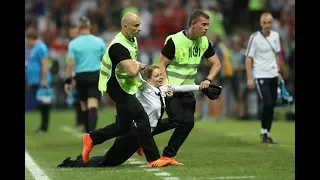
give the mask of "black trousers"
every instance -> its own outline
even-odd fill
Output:
[[[78,156],[76,160],[72,160],[68,162],[64,162],[63,166],[61,167],[107,167],[118,166],[122,164],[130,158],[136,151],[140,146],[137,133],[137,128],[132,128],[129,133],[126,134],[122,136],[117,137],[114,142],[114,143],[110,149],[103,155],[105,156],[97,156],[90,158],[88,162],[87,163],[83,163],[81,156],[81,155]]]
[[[143,107],[136,97],[133,95],[129,96],[127,101],[123,103],[116,104],[117,115],[116,116],[116,122],[105,127],[91,132],[89,133],[94,145],[100,144],[107,140],[111,139],[118,136],[124,135],[132,129],[133,125],[133,120],[135,121],[137,128],[137,136],[139,141],[144,151],[146,158],[148,162],[156,160],[160,158],[159,150],[158,149],[151,133],[150,123],[148,116]]]
[[[126,161],[137,151],[140,146],[140,142],[139,141],[137,132],[137,128],[133,127],[132,128],[129,132],[124,135],[120,136],[115,139],[114,143],[110,149],[103,155],[105,156],[95,156],[89,159],[88,163],[83,163],[81,155],[80,155],[74,160],[67,161],[63,162],[61,166],[59,167],[109,167],[118,166],[122,164]],[[157,127],[155,129],[152,134],[155,135],[162,131],[163,132],[172,129],[170,125],[165,127],[169,127],[165,129],[163,125],[161,128],[160,123],[159,123]],[[165,121],[168,119],[164,119]]]
[[[48,131],[49,120],[51,105],[49,105],[43,104],[37,101],[37,107],[40,112],[41,119],[41,123],[39,129],[37,130]],[[31,85],[31,91],[33,95],[33,97],[36,97],[36,94],[38,90],[41,87],[38,85]]]
[[[169,140],[168,144],[163,151],[163,155],[169,157],[175,157],[179,149],[184,142],[187,138],[194,126],[194,117],[196,101],[193,92],[188,92],[186,93],[176,93],[171,97],[166,98],[166,111],[168,115],[168,118],[161,120],[158,126],[153,133],[155,135],[171,129],[175,128],[174,132]]]
[[[270,132],[272,124],[274,117],[274,108],[276,104],[277,96],[278,81],[278,77],[273,77],[275,78],[259,78],[255,79],[256,88],[262,104],[260,116],[261,122],[261,127],[268,130],[268,132]]]
[[[74,101],[73,107],[75,111],[76,116],[75,121],[76,121],[76,125],[82,125],[84,124],[83,119],[82,117],[81,119],[81,107],[79,99],[77,99],[75,103]]]

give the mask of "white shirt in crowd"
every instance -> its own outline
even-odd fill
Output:
[[[166,91],[167,93],[169,87],[173,88],[173,92],[181,92],[198,91],[199,89],[199,85],[183,85],[179,86],[167,84],[164,85],[159,88],[153,86],[143,79],[141,77],[141,79],[143,83],[144,84],[142,88],[137,91],[136,96],[144,108],[149,118],[150,124],[150,125],[152,129],[156,127],[159,119],[161,115],[161,105],[160,98],[157,94],[161,91],[161,96],[164,104],[165,106],[165,102],[164,98],[166,97]]]
[[[263,32],[258,31],[251,35],[248,44],[247,49],[245,55],[253,58],[253,72],[254,78],[270,78],[277,77],[278,75],[278,67],[275,54],[280,52],[280,40],[279,33],[275,31],[271,30],[270,35],[266,37],[261,33]]]

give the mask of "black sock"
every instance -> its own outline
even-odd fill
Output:
[[[88,134],[89,131],[89,129],[88,118],[89,120],[88,115],[88,110],[84,110],[86,111],[81,111],[80,116],[82,122],[83,122],[85,130]]]
[[[83,125],[84,124],[83,119],[82,117],[81,119],[81,107],[79,102],[76,102],[74,106],[76,114],[76,124],[79,125]]]
[[[41,124],[40,129],[44,131],[47,131],[48,129],[49,118],[50,106],[48,105],[40,105],[39,110],[40,108],[41,120]]]
[[[96,126],[98,117],[97,112],[97,108],[90,108],[88,111],[88,121],[89,131],[92,131],[96,129]]]

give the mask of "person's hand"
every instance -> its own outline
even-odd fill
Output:
[[[255,87],[254,82],[254,80],[252,79],[248,79],[247,81],[247,85],[249,89],[253,89]]]
[[[168,97],[172,97],[173,95],[173,88],[168,88],[167,92],[166,93],[167,98]]]
[[[282,79],[283,81],[283,78],[281,74],[279,72],[278,77],[278,78],[279,83]]]
[[[42,88],[43,86],[43,88],[47,87],[47,81],[45,80],[41,80],[40,84]]]
[[[70,84],[65,83],[64,88],[65,92],[69,95],[71,93],[72,85]]]
[[[146,65],[142,63],[138,62],[139,63],[139,67],[140,71],[145,69],[145,67]]]
[[[208,88],[210,84],[210,81],[209,80],[205,80],[201,82],[199,88],[200,86],[200,90],[203,89]]]

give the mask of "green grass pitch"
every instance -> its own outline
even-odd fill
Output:
[[[279,144],[275,145],[261,144],[259,139],[260,123],[257,121],[246,121],[224,120],[219,122],[201,121],[196,121],[195,126],[188,138],[181,148],[176,158],[178,161],[183,162],[186,166],[179,167],[169,166],[152,170],[145,168],[146,163],[145,158],[134,154],[130,160],[121,166],[113,168],[74,168],[62,169],[55,167],[68,156],[72,158],[81,153],[82,148],[81,139],[81,129],[75,127],[74,113],[71,110],[61,111],[56,110],[51,113],[50,128],[48,134],[37,134],[33,132],[39,127],[40,119],[38,112],[27,112],[26,117],[25,141],[27,151],[34,161],[50,180],[100,180],[104,179],[121,180],[167,180],[228,179],[279,180],[294,180],[294,122],[278,121],[273,123],[272,132],[272,136]],[[102,127],[114,121],[115,109],[109,108],[99,111],[98,128]],[[173,131],[169,131],[154,137],[161,153],[167,143],[169,138]],[[106,143],[96,146],[90,156],[101,155],[112,145],[114,138]],[[26,167],[25,170],[25,176],[27,180],[34,179],[31,172]]]

